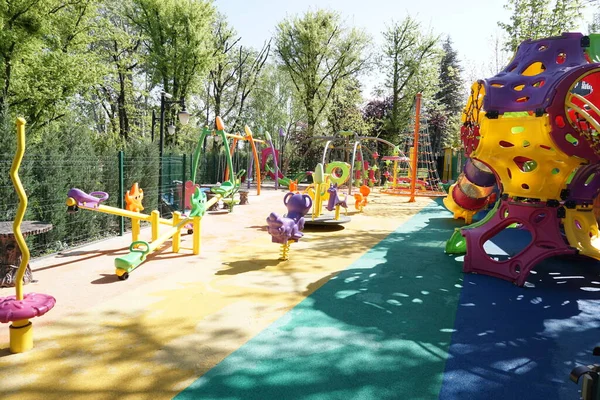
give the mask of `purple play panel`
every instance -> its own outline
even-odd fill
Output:
[[[578,204],[592,204],[593,200],[600,194],[600,164],[588,164],[590,165],[583,166],[577,171],[568,187],[569,193],[567,200],[576,202]]]
[[[464,259],[463,272],[474,272],[493,276],[513,282],[519,286],[524,284],[532,268],[546,258],[559,255],[570,255],[578,253],[575,249],[568,246],[562,236],[559,228],[560,220],[557,215],[557,209],[546,206],[542,204],[514,203],[503,199],[497,212],[490,220],[478,227],[461,229],[461,234],[466,238],[467,252]],[[515,223],[519,224],[530,232],[532,236],[531,242],[518,254],[507,260],[493,260],[487,254],[484,248],[485,242],[498,234],[509,226]]]
[[[484,80],[486,95],[484,101],[484,109],[488,111],[494,110],[500,113],[544,109],[549,105],[552,98],[552,90],[568,70],[587,63],[581,43],[583,35],[579,33],[564,33],[559,37],[554,37],[537,40],[527,40],[521,43],[513,59],[506,68],[492,78]],[[529,66],[540,61],[546,70],[534,76],[527,76],[521,75]]]

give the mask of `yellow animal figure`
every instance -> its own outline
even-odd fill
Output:
[[[329,193],[326,189],[330,185],[329,175],[325,174],[323,186],[313,183],[308,186],[303,192],[303,194],[308,194],[314,202],[316,197],[316,191],[315,186],[320,186],[321,188],[320,198],[322,202],[328,202],[329,198]],[[292,191],[291,188],[290,186],[290,191]]]
[[[355,202],[355,208],[360,211],[362,212],[364,207],[368,204],[367,198],[370,193],[370,189],[367,185],[362,185],[360,188],[360,193],[358,193],[354,194]]]
[[[144,208],[142,202],[144,196],[143,191],[139,186],[136,181],[132,186],[130,190],[125,194],[126,210],[134,212],[141,212]]]

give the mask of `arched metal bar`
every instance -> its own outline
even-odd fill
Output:
[[[325,166],[327,158],[327,152],[328,154],[329,145],[334,141],[332,140],[328,140],[324,148],[322,159],[322,163],[325,168]]]
[[[348,195],[350,196],[352,193],[353,184],[354,176],[354,168],[356,156],[356,152],[357,148],[359,148],[360,144],[360,140],[356,140],[354,146],[352,158],[351,167],[350,171],[351,171],[350,181],[348,187]],[[361,153],[361,159],[362,157],[362,151]]]

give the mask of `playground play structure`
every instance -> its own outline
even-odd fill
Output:
[[[414,132],[412,136],[407,137],[402,149],[395,147],[392,156],[385,156],[381,159],[388,164],[393,163],[392,172],[387,171],[383,174],[388,178],[382,193],[404,196],[410,196],[409,202],[415,202],[415,196],[434,197],[445,196],[446,192],[440,185],[440,180],[434,160],[426,124],[425,131],[421,133],[421,106],[422,94],[418,93],[415,100],[415,109]],[[407,151],[409,156],[404,155]]]
[[[453,213],[455,219],[462,218],[468,224],[472,224],[472,219],[475,214],[495,201],[494,191],[496,187],[496,177],[492,171],[483,163],[475,159],[467,158],[463,172],[459,176],[456,182],[450,186],[448,196],[443,201],[446,208]]]
[[[268,165],[268,159],[271,154],[275,154],[274,160],[274,167],[275,173],[282,176],[277,163],[278,152],[275,148],[269,133],[265,132],[265,140],[255,138],[250,128],[247,126],[244,127],[244,134],[233,134],[225,132],[226,142],[229,146],[228,155],[232,160],[240,142],[248,142],[252,151],[252,156],[248,161],[248,176],[254,175],[254,181],[257,187],[257,195],[260,195],[262,184],[261,171],[267,170],[272,171]],[[195,188],[200,185],[188,180],[185,182],[176,181],[178,194],[183,200],[183,210],[191,210],[190,196],[185,194],[193,193]],[[234,196],[237,192],[237,190],[220,200],[229,205],[229,210],[233,211],[233,206],[239,202]],[[230,181],[230,170],[229,163],[226,161],[223,173],[223,181]],[[216,117],[215,124],[217,131],[224,131],[224,125],[221,117]],[[172,209],[173,204],[172,199],[167,194],[162,200]],[[246,170],[241,169],[236,175],[234,180],[241,179],[246,174]],[[257,144],[267,145],[260,152]],[[275,186],[278,190],[280,180],[275,180]],[[247,180],[247,187],[250,188],[250,180]],[[274,173],[269,172],[269,175],[274,178]],[[236,186],[239,190],[242,186]],[[230,144],[228,139],[232,139]],[[284,185],[288,186],[289,182]]]
[[[253,166],[256,172],[255,177],[257,188],[257,195],[260,195],[261,183],[261,169],[264,169],[266,166],[268,154],[277,154],[270,135],[267,131],[266,134],[266,141],[264,140],[254,138],[251,129],[247,126],[244,127],[245,136],[240,135],[226,134],[227,137],[233,139],[229,151],[229,157],[232,158],[239,140],[246,141],[250,143],[253,155],[253,163],[249,161],[249,174],[251,177]],[[262,162],[259,159],[256,143],[268,144],[268,147],[262,150],[261,154]],[[275,172],[273,176],[280,174],[278,169],[277,158],[275,155],[274,160],[274,166]],[[220,117],[217,117],[216,123],[219,130],[223,130],[223,123]],[[229,168],[226,168],[225,173],[224,180],[229,180]],[[276,190],[278,187],[277,179],[275,180]]]
[[[600,35],[583,36],[579,33],[564,33],[558,37],[524,41],[507,67],[494,77],[475,82],[463,114],[462,140],[470,161],[466,164],[463,177],[451,191],[452,200],[448,202],[451,211],[470,214],[486,202],[496,178],[501,196],[494,207],[481,221],[457,230],[447,244],[446,251],[450,253],[465,253],[463,270],[503,278],[522,287],[532,268],[547,257],[579,254],[600,260],[600,236],[592,205],[600,190]],[[506,228],[527,230],[531,236],[530,243],[514,256],[490,256],[483,245]]]
[[[406,156],[401,147],[379,137],[361,136],[351,131],[342,131],[332,136],[317,136],[305,140],[301,144],[311,141],[326,141],[320,162],[325,167],[325,173],[334,178],[339,187],[347,185],[347,195],[352,195],[353,187],[374,186],[379,183],[375,175],[379,169],[378,164],[379,153],[368,151],[366,144],[372,141],[389,146],[392,150],[393,155],[380,157],[387,165],[387,169],[384,173],[386,180],[382,193],[405,196],[410,196],[410,201],[414,201],[415,196],[437,197],[446,195],[445,191],[440,185],[440,181],[435,164],[427,131],[422,132],[421,117],[421,93],[416,96],[416,106],[414,130],[414,134],[408,137],[402,146],[410,156]],[[344,161],[329,161],[333,154]],[[370,160],[364,158],[368,153]]]
[[[131,219],[132,231],[132,242],[129,248],[129,253],[115,259],[115,274],[122,280],[128,279],[130,273],[146,260],[147,256],[162,246],[167,240],[171,239],[174,253],[178,253],[180,249],[181,230],[185,228],[193,233],[193,254],[199,254],[201,243],[201,221],[207,209],[212,205],[222,199],[232,195],[239,188],[240,183],[233,173],[221,184],[209,190],[216,195],[208,201],[204,190],[195,185],[196,174],[204,140],[210,135],[219,135],[226,144],[229,137],[239,139],[236,135],[227,134],[221,119],[217,117],[215,133],[207,127],[202,130],[193,156],[192,169],[192,182],[194,190],[190,197],[191,210],[186,214],[175,212],[172,219],[161,218],[159,210],[154,210],[149,214],[140,213],[143,209],[141,202],[143,198],[143,190],[139,188],[137,183],[133,184],[132,189],[125,194],[126,209],[100,204],[110,196],[104,192],[96,192],[88,193],[76,188],[71,189],[68,193],[67,205],[70,211],[76,211],[80,209],[105,213]],[[151,242],[139,239],[141,224],[142,220],[151,224]],[[231,152],[226,152],[228,169],[233,172]],[[247,136],[241,138],[253,143],[251,131],[247,129]],[[165,225],[170,228],[161,234],[160,225]]]
[[[33,325],[30,319],[36,317],[42,316],[53,308],[56,302],[55,298],[49,295],[38,293],[23,293],[23,279],[30,257],[29,249],[21,231],[21,226],[28,204],[26,193],[19,178],[18,171],[25,152],[25,120],[20,117],[17,121],[17,148],[10,172],[11,179],[19,198],[19,204],[16,216],[13,223],[13,229],[22,257],[15,279],[16,295],[0,298],[0,323],[12,322],[9,328],[9,348],[12,353],[19,353],[27,351],[33,348]]]
[[[339,197],[338,186],[345,182],[348,176],[342,175],[336,175],[335,170],[340,163],[330,163],[329,173],[325,173],[323,164],[318,163],[312,176],[314,184],[305,191],[313,200],[313,208],[310,217],[309,224],[325,225],[334,224],[342,224],[350,221],[350,217],[340,215],[341,208],[346,209],[346,215],[348,206],[347,201],[349,195],[346,195],[343,200]],[[323,206],[326,202],[325,208],[329,211],[335,211],[333,219],[331,216],[323,214]]]
[[[338,184],[343,178],[334,174],[326,174],[322,164],[317,164],[313,175],[313,185],[302,193],[288,192],[282,200],[288,209],[288,213],[282,217],[275,213],[271,213],[267,219],[267,231],[272,237],[272,242],[281,244],[281,251],[280,260],[287,260],[289,256],[290,245],[298,240],[303,236],[302,231],[306,223],[319,225],[342,224],[350,221],[350,217],[341,218],[341,208],[348,209],[347,201],[349,196],[347,194],[342,200],[338,193]],[[367,185],[362,185],[358,193],[354,193],[355,207],[361,213],[368,202],[367,198],[371,190]],[[334,217],[323,215],[323,206],[328,211],[334,211]],[[312,207],[312,212],[309,219],[304,218]]]

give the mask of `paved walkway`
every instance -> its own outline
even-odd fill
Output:
[[[272,243],[264,228],[266,218],[271,211],[284,213],[283,192],[263,190],[260,197],[250,194],[250,205],[236,207],[232,214],[206,216],[203,221],[202,250],[199,256],[191,256],[191,237],[184,238],[181,254],[172,254],[168,248],[152,256],[125,281],[118,281],[114,274],[113,261],[116,256],[126,253],[130,241],[128,237],[111,239],[31,263],[37,284],[26,285],[26,292],[52,293],[57,299],[57,306],[46,315],[34,321],[34,351],[11,356],[8,352],[8,326],[0,326],[0,396],[4,399],[169,399],[188,387],[201,376],[304,300],[317,289],[344,270],[428,203],[429,199],[418,199],[418,203],[408,203],[406,198],[372,194],[365,213],[352,215],[352,221],[337,231],[307,230],[304,239],[291,247],[291,259],[286,262],[278,261],[279,246]],[[12,295],[15,289],[0,289],[0,296]]]

